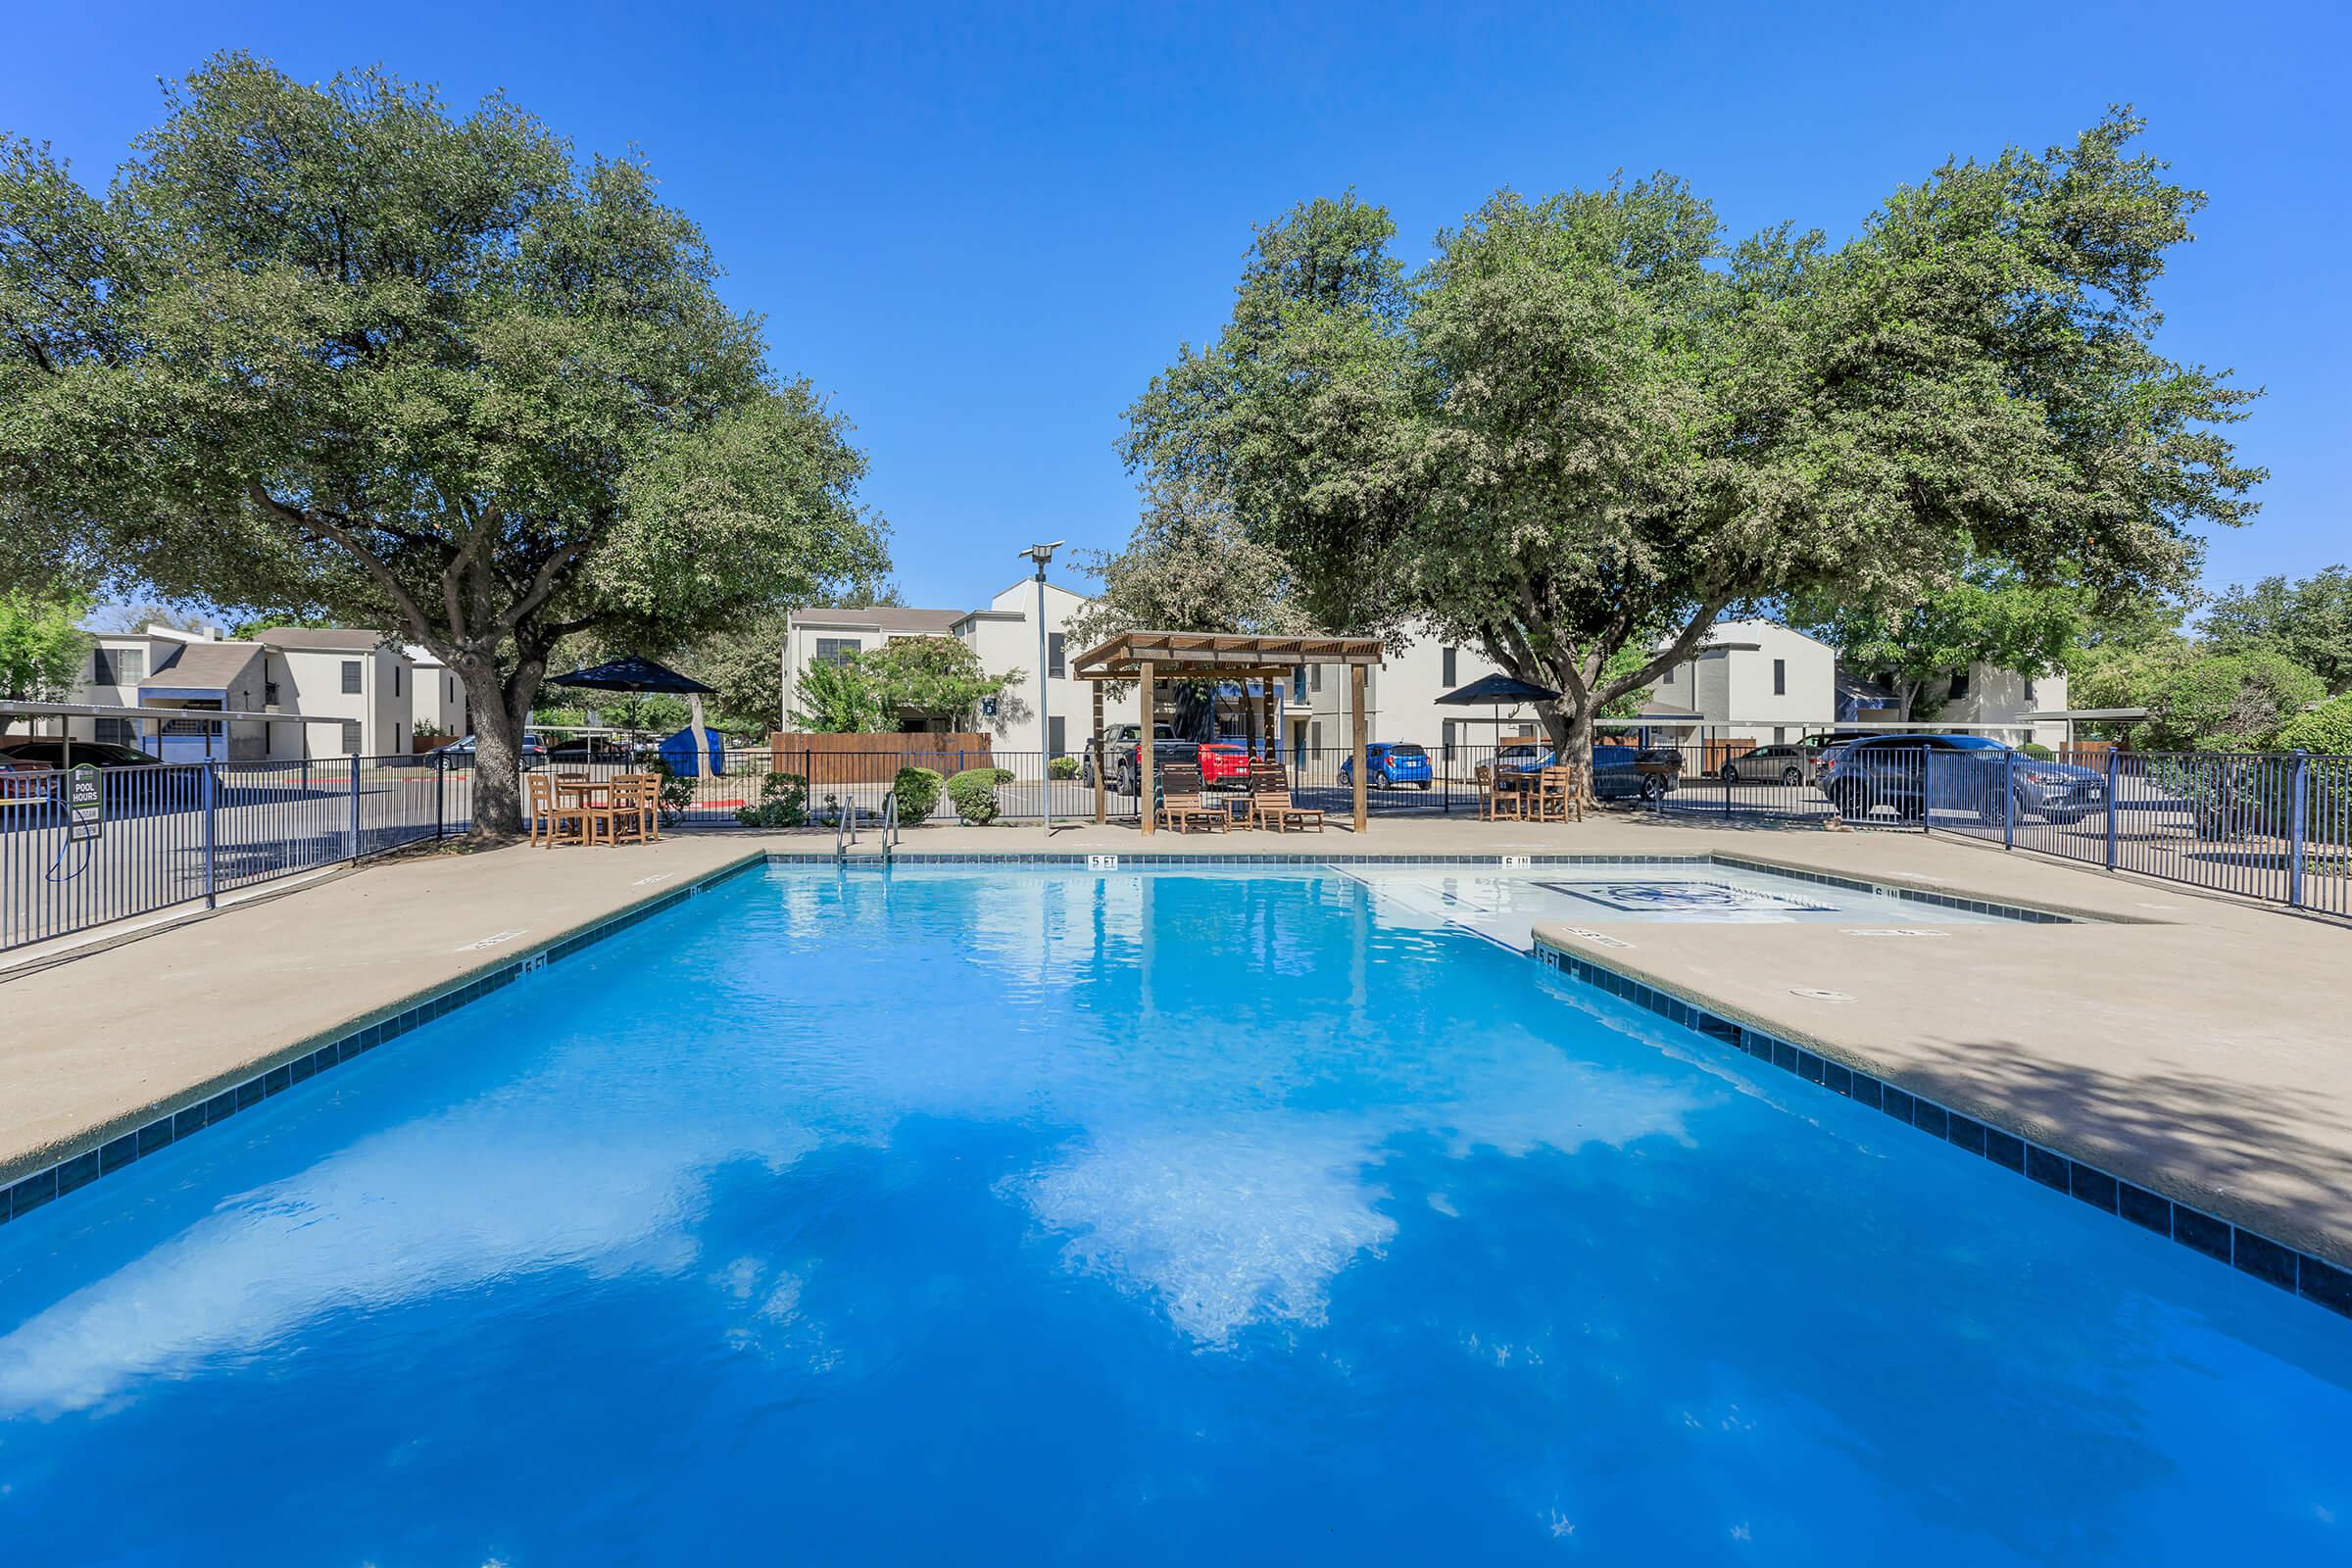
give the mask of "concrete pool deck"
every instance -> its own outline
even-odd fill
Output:
[[[2341,1264],[2352,1264],[2352,934],[2335,924],[1927,835],[1709,825],[1606,813],[1579,825],[1377,819],[1366,834],[1142,836],[1133,826],[915,828],[901,846],[907,854],[1057,855],[1702,856],[1709,854],[2087,916],[2083,923],[1938,925],[1933,938],[1855,937],[1833,925],[1610,923],[1605,911],[1537,933],[1550,944],[1798,1043],[2077,1158]],[[418,855],[188,922],[39,969],[0,971],[0,1185],[85,1150],[301,1054],[306,1046],[731,865],[774,852],[830,855],[828,831],[791,834],[684,834],[623,850]],[[1840,1003],[1799,996],[1809,988],[1843,993]]]

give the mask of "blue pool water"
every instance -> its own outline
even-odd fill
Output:
[[[742,877],[0,1230],[0,1562],[268,1564],[1516,1562],[2157,1563],[2352,1560],[2352,1325],[1542,969],[1481,936],[1391,909],[1347,876],[940,869]]]

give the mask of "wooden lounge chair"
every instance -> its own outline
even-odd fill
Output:
[[[1250,771],[1250,799],[1248,819],[1251,825],[1279,832],[1311,828],[1319,833],[1324,828],[1324,812],[1319,808],[1298,807],[1293,801],[1286,768],[1278,761],[1252,762]]]
[[[1202,783],[1199,767],[1171,763],[1160,769],[1157,814],[1159,824],[1180,832],[1189,832],[1197,828],[1219,832],[1228,831],[1231,821],[1230,812],[1221,806],[1210,807],[1201,798]]]

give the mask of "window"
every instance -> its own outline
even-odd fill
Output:
[[[93,683],[104,686],[123,686],[137,683],[145,672],[145,651],[141,649],[111,650],[101,647],[93,650]]]
[[[1455,746],[1456,720],[1448,718],[1442,721],[1442,755],[1449,761],[1454,756]]]
[[[1442,648],[1442,684],[1450,689],[1458,683],[1457,666],[1457,649],[1450,646]]]
[[[356,694],[363,691],[362,663],[358,661],[344,661],[341,664],[341,691],[346,694]]]
[[[1309,749],[1318,752],[1322,748],[1321,725],[1319,721],[1309,724]]]
[[[844,665],[860,650],[859,640],[853,638],[818,638],[816,642],[816,662],[823,664]]]
[[[1773,680],[1773,695],[1778,696],[1787,696],[1787,671],[1785,659],[1777,658],[1772,661]]]
[[[2024,699],[2029,708],[2037,707],[2036,681],[2029,677],[2024,683]]]
[[[406,745],[403,722],[396,720],[394,728],[394,745],[393,752],[395,756],[406,755],[408,749]]]
[[[1050,757],[1058,757],[1065,753],[1065,718],[1061,715],[1049,715],[1048,726],[1048,752]]]
[[[268,680],[265,684],[264,704],[266,708],[273,708],[278,706],[281,700],[279,683]]]
[[[446,677],[446,692],[445,701],[454,704],[456,700],[456,686],[454,674]]]
[[[342,737],[342,750],[345,755],[359,756],[362,745],[362,724],[358,721],[346,720],[341,723]]]
[[[1658,684],[1662,687],[1672,687],[1675,683],[1676,665],[1669,664],[1660,676]]]
[[[1292,679],[1292,701],[1303,703],[1307,695],[1307,667],[1302,665],[1294,668]]]
[[[1065,641],[1063,632],[1049,633],[1047,659],[1049,676],[1058,678],[1065,677]]]
[[[1772,740],[1775,747],[1783,746],[1786,742],[1786,726],[1774,726]]]
[[[1963,669],[1952,675],[1946,700],[1957,701],[1965,699],[1969,694],[1971,683],[1970,671]]]
[[[400,665],[396,663],[393,666],[393,673],[392,696],[396,699],[402,696],[402,670]]]
[[[1307,666],[1309,681],[1309,690],[1319,692],[1322,688],[1322,666],[1318,664],[1311,664]]]

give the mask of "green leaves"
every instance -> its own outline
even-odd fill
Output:
[[[947,718],[959,727],[968,727],[982,700],[1017,688],[1025,676],[1017,669],[994,676],[986,672],[971,648],[952,637],[903,637],[833,662],[812,663],[801,673],[789,703],[791,720],[817,733],[880,732],[897,729],[903,716],[914,714]]]
[[[228,606],[390,626],[440,654],[466,680],[487,741],[513,742],[554,644],[578,632],[653,654],[673,648],[872,569],[882,529],[854,505],[863,466],[845,422],[807,386],[771,374],[757,320],[727,309],[712,288],[717,270],[698,226],[660,201],[650,172],[637,161],[578,160],[554,131],[495,95],[461,117],[424,89],[373,70],[308,86],[248,56],[223,54],[167,92],[166,115],[101,198],[28,143],[0,143],[0,514],[34,520],[12,547],[53,570],[100,560],[117,580]]]
[[[1690,650],[1719,612],[1804,602],[1877,625],[1940,597],[1963,622],[1937,643],[2062,653],[2080,600],[2113,603],[2183,586],[2197,563],[2196,526],[2243,521],[2260,471],[2238,465],[2224,431],[2251,395],[2154,352],[2154,283],[2202,200],[2133,148],[2140,122],[2118,111],[2069,147],[1948,166],[1889,198],[1852,240],[1835,248],[1786,223],[1730,244],[1708,203],[1671,175],[1537,199],[1501,191],[1436,241],[1436,257],[1410,277],[1390,258],[1388,215],[1348,197],[1304,204],[1258,235],[1220,339],[1180,356],[1130,410],[1123,455],[1152,479],[1198,484],[1228,500],[1240,527],[1290,566],[1292,594],[1317,623],[1357,632],[1423,626],[1481,647],[1512,675],[1561,689],[1577,728]],[[1973,604],[1972,562],[2006,574],[1996,603]]]

